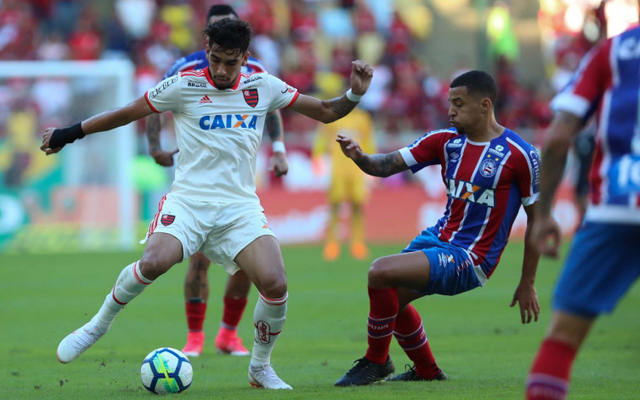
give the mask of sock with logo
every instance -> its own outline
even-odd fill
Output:
[[[368,291],[370,300],[370,311],[368,317],[368,348],[365,356],[369,361],[379,364],[384,364],[387,360],[391,341],[399,306],[398,296],[396,288],[387,288],[381,289],[368,287]]]
[[[281,298],[277,299],[271,299],[266,297],[259,293],[259,297],[255,308],[253,317],[255,329],[254,336],[254,345],[251,354],[251,364],[258,365],[266,365],[270,364],[270,356],[284,325],[286,318],[287,302],[288,294]]]
[[[528,377],[526,384],[526,400],[562,400],[566,399],[570,380],[571,368],[577,352],[577,350],[565,342],[547,338],[543,342],[535,359]]]

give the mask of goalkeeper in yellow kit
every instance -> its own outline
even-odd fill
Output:
[[[343,156],[340,146],[336,145],[335,140],[338,134],[345,135],[360,143],[363,151],[370,154],[376,152],[375,146],[374,129],[372,118],[366,111],[356,108],[347,116],[333,123],[321,126],[315,140],[312,154],[315,166],[319,163],[323,154],[329,152],[332,165],[330,187],[328,191],[328,201],[330,205],[330,217],[326,237],[324,256],[327,261],[332,261],[338,258],[340,251],[337,228],[339,217],[339,207],[344,202],[349,203],[351,208],[350,230],[351,238],[350,252],[354,258],[362,260],[368,258],[368,249],[365,243],[363,206],[367,197],[367,183],[365,179],[366,175],[349,159]]]

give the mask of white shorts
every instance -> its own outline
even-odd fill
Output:
[[[155,232],[167,233],[175,237],[182,243],[184,261],[198,251],[202,252],[213,262],[224,267],[229,274],[233,274],[240,269],[234,261],[240,251],[261,236],[267,235],[276,236],[269,227],[261,206],[257,204],[245,203],[241,204],[204,202],[192,200],[182,195],[169,193],[160,200],[158,212],[151,223],[144,242]]]

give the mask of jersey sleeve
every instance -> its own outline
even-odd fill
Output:
[[[399,150],[405,162],[410,169],[414,173],[427,166],[432,165],[439,164],[444,152],[443,147],[448,135],[443,131],[433,131],[424,135],[418,139],[412,144]]]
[[[299,95],[298,90],[290,86],[281,80],[273,76],[267,74],[267,78],[269,86],[270,96],[270,102],[269,111],[272,111],[288,107],[295,102]]]
[[[179,112],[181,109],[182,103],[180,87],[180,75],[176,76],[173,76],[163,80],[155,87],[148,90],[145,94],[146,101],[154,112],[174,111]]]
[[[569,83],[551,102],[552,109],[557,112],[564,111],[586,120],[595,112],[607,84],[611,79],[611,69],[609,60],[609,56],[611,49],[612,40],[607,40],[594,48],[584,57]]]
[[[525,207],[533,204],[538,200],[539,194],[540,170],[540,157],[538,151],[532,146],[530,146],[521,153],[522,157],[515,157],[515,166],[517,183],[521,196],[521,202]]]

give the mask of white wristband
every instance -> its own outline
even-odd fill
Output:
[[[346,96],[348,99],[349,100],[353,102],[359,102],[363,96],[364,95],[357,95],[352,92],[352,89],[350,89],[346,92]]]
[[[286,154],[286,150],[283,141],[274,141],[272,144],[272,148],[274,153],[281,153]]]

